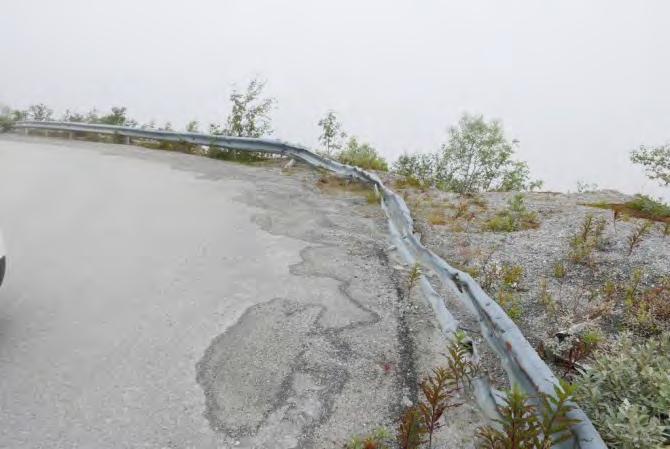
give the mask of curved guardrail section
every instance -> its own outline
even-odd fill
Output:
[[[83,132],[221,147],[233,150],[279,154],[299,159],[312,166],[326,169],[340,176],[356,179],[374,186],[380,194],[382,207],[387,216],[392,241],[407,263],[418,261],[421,265],[435,273],[443,285],[453,293],[479,321],[482,333],[487,343],[498,356],[510,380],[517,383],[528,395],[537,397],[539,393],[553,394],[554,386],[558,384],[558,380],[525,338],[520,330],[504,311],[481,287],[469,274],[456,269],[423,245],[414,230],[413,218],[406,204],[400,196],[385,186],[377,175],[358,168],[342,164],[314,153],[304,147],[276,140],[248,138],[139,129],[107,125],[97,125],[80,123],[23,121],[15,124],[16,129],[39,129],[66,132]],[[580,421],[570,429],[574,438],[555,446],[562,449],[574,448],[585,449],[606,449],[606,445],[584,412],[576,407],[569,416]],[[422,287],[444,333],[448,336],[455,331],[455,320],[443,302],[425,279]],[[488,401],[492,401],[497,394],[490,390]]]

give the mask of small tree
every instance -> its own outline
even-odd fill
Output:
[[[229,96],[232,103],[232,109],[227,119],[227,123],[225,129],[215,124],[210,124],[210,133],[241,137],[251,137],[258,138],[272,133],[270,113],[276,103],[276,99],[271,97],[266,98],[262,97],[265,86],[265,82],[254,78],[248,85],[245,91],[241,93],[236,90]]]
[[[53,120],[52,118],[53,114],[53,110],[41,102],[40,104],[31,105],[28,109],[28,115],[32,120],[39,121],[49,121]]]
[[[112,107],[110,113],[97,118],[97,123],[109,125],[122,126],[126,126],[129,120],[126,115],[127,107]]]
[[[99,123],[99,115],[97,109],[93,108],[88,112],[87,113],[84,120],[86,123],[90,123],[94,124],[95,123]]]
[[[334,150],[336,151],[341,149],[343,145],[343,140],[346,136],[346,133],[342,129],[342,125],[335,112],[331,110],[318,123],[322,130],[319,140],[322,144],[326,154],[331,155]]]
[[[653,180],[657,180],[662,186],[670,186],[670,143],[664,145],[655,147],[647,147],[643,145],[637,150],[631,152],[630,158],[633,163],[643,166],[648,177]]]
[[[450,128],[448,142],[443,145],[438,153],[426,154],[404,154],[394,163],[394,171],[424,186],[432,185],[440,189],[466,193],[492,190],[499,191],[532,190],[541,186],[542,181],[531,181],[528,167],[525,162],[512,159],[517,141],[510,142],[505,138],[501,124],[497,121],[486,122],[481,115],[474,116],[465,113],[457,125]]]
[[[190,133],[198,133],[199,131],[199,122],[196,120],[191,120],[186,126],[186,131]]]
[[[84,122],[86,117],[82,114],[76,113],[77,112],[73,112],[69,109],[66,109],[65,113],[63,114],[62,121],[69,122],[73,122],[77,123],[80,122]]]
[[[514,149],[518,142],[506,140],[501,122],[494,120],[489,122],[485,121],[482,115],[474,115],[464,114],[457,125],[450,128],[448,142],[442,146],[437,172],[437,178],[447,189],[463,193],[496,190],[508,191],[529,189],[538,186],[538,182],[530,182],[528,166],[525,162],[513,160]]]
[[[10,130],[14,126],[15,120],[11,109],[7,106],[3,106],[0,110],[0,132],[5,132]]]

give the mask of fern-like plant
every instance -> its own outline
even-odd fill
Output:
[[[397,442],[400,449],[416,449],[426,442],[425,441],[427,431],[424,422],[419,411],[416,407],[409,407],[402,415],[398,426],[397,437]]]
[[[516,384],[507,392],[503,405],[499,407],[500,419],[496,420],[500,428],[489,426],[478,428],[479,449],[550,449],[553,445],[558,444],[571,438],[570,427],[579,421],[568,417],[569,412],[574,408],[571,401],[574,394],[574,387],[567,383],[563,383],[554,387],[554,395],[542,394],[539,399],[539,408]]]
[[[642,242],[645,237],[650,234],[652,229],[653,225],[650,221],[644,221],[633,229],[633,230],[627,239],[628,247],[628,255],[630,256],[635,248],[637,248]]]

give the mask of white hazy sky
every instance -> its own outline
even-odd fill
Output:
[[[545,180],[548,189],[575,189],[577,179],[629,192],[641,191],[670,198],[669,189],[657,188],[628,162],[628,152],[640,144],[659,144],[670,141],[670,2],[666,0],[458,1],[416,0],[292,0],[196,0],[184,1],[162,0],[25,0],[4,2],[0,9],[0,102],[18,107],[44,101],[60,113],[67,107],[78,111],[124,104],[140,122],[171,120],[177,126],[196,118],[203,123],[224,118],[228,110],[227,98],[234,84],[242,86],[256,74],[268,80],[268,92],[279,100],[274,116],[275,137],[315,146],[318,135],[317,121],[329,108],[338,111],[347,130],[370,142],[391,160],[404,151],[432,151],[445,139],[446,129],[466,110],[502,120],[509,137],[521,140],[520,157],[528,161],[535,176]]]

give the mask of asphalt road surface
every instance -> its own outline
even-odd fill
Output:
[[[325,195],[315,187],[315,173],[299,167],[286,174],[277,166],[248,167],[189,155],[117,145],[0,134],[0,222],[7,248],[7,274],[0,292],[0,448],[111,448],[340,447],[347,437],[385,423],[409,393],[405,380],[413,375],[411,346],[396,308],[398,298],[393,269],[384,252],[383,218],[362,197]]]

